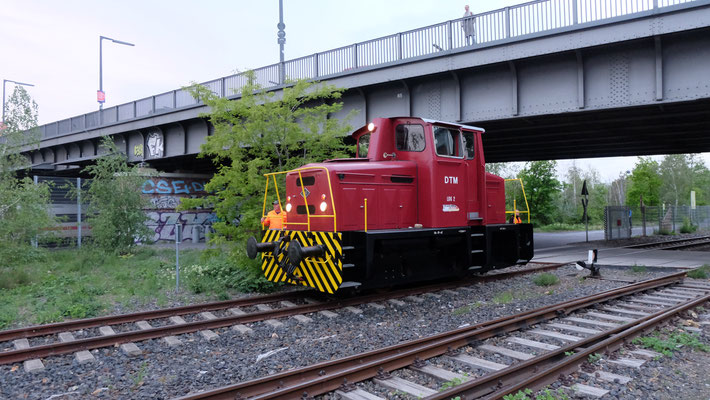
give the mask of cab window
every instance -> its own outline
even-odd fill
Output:
[[[395,133],[396,149],[399,151],[405,151],[420,152],[425,149],[425,143],[424,126],[417,124],[401,124],[396,126]]]
[[[462,140],[460,131],[453,129],[435,126],[434,127],[434,141],[437,155],[442,156],[462,158],[463,156]]]
[[[370,138],[370,133],[365,133],[367,134],[364,134],[358,138],[357,147],[357,157],[360,158],[367,158],[368,154]]]
[[[475,152],[475,137],[473,132],[463,131],[463,137],[465,153],[465,158],[470,160],[474,158]]]

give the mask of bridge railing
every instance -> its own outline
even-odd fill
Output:
[[[287,80],[304,79],[321,79],[345,75],[369,68],[389,65],[427,57],[436,57],[437,53],[467,51],[502,42],[521,40],[531,35],[551,34],[560,29],[584,28],[584,24],[597,23],[623,16],[634,18],[634,14],[648,13],[661,8],[697,2],[708,3],[704,0],[537,0],[531,2],[478,14],[465,19],[461,18],[354,44],[275,64],[253,70],[256,82],[261,86],[268,89],[282,86],[281,71]],[[200,104],[184,89],[178,89],[117,106],[40,126],[43,139],[81,132],[99,127],[194,106]],[[248,82],[246,76],[240,73],[202,83],[219,96],[225,97],[238,96],[242,87]],[[474,39],[468,42],[463,26],[473,20]]]

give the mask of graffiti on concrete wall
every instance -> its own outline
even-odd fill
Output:
[[[200,211],[185,211],[181,212],[173,211],[168,211],[164,212],[158,211],[150,211],[146,213],[149,220],[147,224],[154,234],[150,241],[155,242],[161,240],[166,240],[175,241],[175,236],[177,227],[176,224],[180,224],[181,234],[182,241],[191,241],[195,238],[199,240],[204,240],[206,233],[216,219],[215,213],[211,211],[202,210]]]
[[[211,210],[177,211],[176,209],[180,204],[182,198],[193,198],[202,197],[207,194],[204,187],[207,182],[205,178],[177,177],[162,177],[148,177],[143,183],[141,189],[142,194],[147,197],[150,203],[149,209],[145,210],[148,217],[147,225],[153,233],[152,242],[163,240],[175,241],[176,224],[180,224],[182,241],[204,240],[206,234],[216,219],[215,213]]]
[[[153,209],[175,209],[180,204],[181,198],[192,198],[205,196],[206,194],[204,187],[207,181],[203,179],[179,178],[168,178],[160,177],[146,179],[142,185],[141,190],[142,194],[148,198]]]

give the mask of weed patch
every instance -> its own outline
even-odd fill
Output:
[[[454,315],[461,315],[466,314],[472,311],[477,308],[481,307],[483,303],[479,302],[476,302],[453,310],[452,313]]]
[[[633,273],[644,273],[648,270],[647,269],[645,266],[641,265],[633,265],[631,269]]]
[[[538,275],[537,275],[533,278],[533,282],[538,286],[551,286],[556,284],[559,283],[559,279],[556,275],[549,273],[543,273]]]
[[[465,374],[463,378],[455,378],[449,381],[443,383],[440,388],[439,391],[444,391],[459,385],[466,381],[466,375]]]
[[[503,292],[498,294],[493,298],[493,302],[497,304],[507,304],[513,301],[514,296],[513,296],[512,292]]]
[[[706,264],[704,264],[704,265],[696,269],[692,270],[687,273],[688,278],[699,279],[707,279],[709,274],[710,274],[710,265]]]
[[[700,341],[697,335],[682,331],[673,332],[655,333],[651,336],[639,337],[634,339],[633,343],[660,353],[666,356],[671,356],[673,352],[685,347],[706,352],[710,352],[710,347]]]

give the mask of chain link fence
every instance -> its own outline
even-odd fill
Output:
[[[647,206],[643,207],[615,206],[606,206],[604,213],[604,228],[606,240],[624,239],[634,236],[644,236],[656,234],[669,234],[673,232],[682,233],[683,230],[694,229],[706,230],[710,229],[710,206],[697,206],[693,209],[689,206]]]

